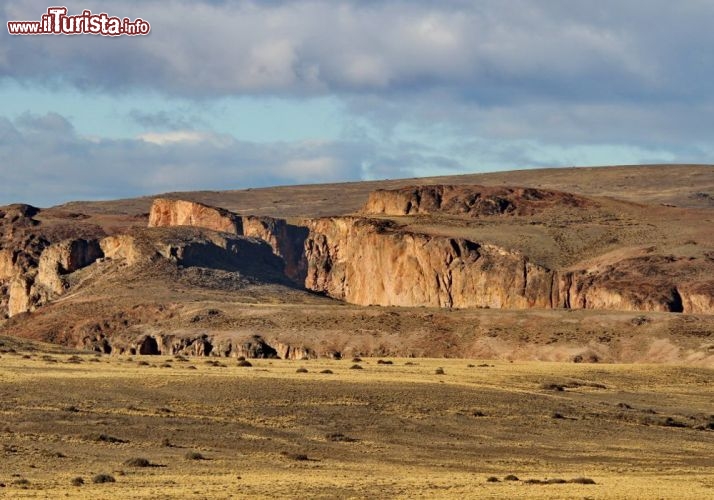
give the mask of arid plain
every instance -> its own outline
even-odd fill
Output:
[[[158,210],[154,198],[76,203],[40,210],[25,206],[4,207],[0,276],[5,320],[0,320],[1,496],[40,498],[231,498],[242,497],[333,498],[522,498],[706,498],[714,495],[714,285],[714,166],[644,166],[526,171],[441,178],[219,192],[172,193]],[[189,207],[203,222],[185,228],[171,199],[203,203]]]

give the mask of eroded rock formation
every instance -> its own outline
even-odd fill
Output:
[[[586,198],[569,193],[540,189],[513,187],[503,187],[434,185],[408,187],[392,190],[377,190],[371,193],[367,202],[360,213],[367,215],[389,215],[394,216],[447,214],[473,217],[501,215],[532,215],[551,207],[583,207],[593,203]]]
[[[208,206],[200,203],[182,200],[173,200],[160,198],[153,201],[149,217],[149,227],[182,226],[195,226],[238,235],[242,234],[241,220],[239,216],[221,208]]]
[[[285,262],[285,275],[301,284],[304,280],[306,264],[303,255],[303,244],[308,232],[304,227],[288,224],[285,220],[268,217],[240,216],[224,209],[206,206],[201,203],[179,200],[156,199],[152,205],[149,220],[149,227],[164,227],[187,226],[199,227],[215,231],[256,238],[266,242],[271,246],[273,253]]]
[[[224,333],[216,334],[207,334],[145,334],[137,336],[118,336],[111,341],[105,337],[86,337],[78,347],[105,353],[151,355],[182,355],[186,356],[241,357],[253,359],[310,359],[318,357],[315,352],[302,346],[292,346],[279,341],[269,341],[258,335],[232,335]]]
[[[348,302],[362,305],[513,308],[552,307],[553,272],[530,262],[527,257],[492,245],[481,244],[458,238],[438,237],[404,231],[387,222],[352,217],[319,219],[310,223],[310,235],[306,243],[306,256],[308,264],[306,287]]]

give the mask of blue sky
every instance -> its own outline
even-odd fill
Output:
[[[420,176],[555,166],[673,162],[712,163],[714,47],[714,2],[701,0],[663,1],[498,0],[312,1],[147,0],[109,1],[88,0],[66,3],[71,15],[87,10],[149,21],[153,30],[149,36],[105,38],[90,35],[25,37],[0,33],[0,204],[25,201],[44,207],[72,200],[119,198],[178,190],[233,189],[272,185]],[[0,7],[3,27],[8,20],[38,20],[51,4],[36,0],[6,0]]]

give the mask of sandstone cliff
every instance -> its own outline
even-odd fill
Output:
[[[583,207],[594,204],[591,200],[569,193],[531,188],[503,187],[436,185],[425,185],[408,187],[392,190],[378,190],[371,193],[367,202],[360,212],[366,215],[389,215],[394,216],[417,215],[435,215],[439,214],[460,215],[472,217],[502,215],[532,215],[552,207]]]
[[[156,199],[152,205],[149,217],[149,227],[194,226],[216,231],[256,238],[264,241],[270,245],[275,255],[281,258],[285,264],[285,275],[301,284],[304,280],[306,266],[303,256],[303,244],[308,232],[305,228],[288,224],[285,220],[268,217],[246,216],[240,216],[224,209],[206,206],[200,203],[181,200]]]
[[[552,308],[701,313],[714,314],[714,262],[707,259],[678,258],[654,255],[621,260],[611,264],[588,269],[552,270],[531,262],[525,255],[493,245],[455,238],[414,233],[403,229],[393,223],[356,217],[316,219],[310,223],[310,234],[305,244],[308,267],[305,287],[359,305],[515,308]]]
[[[492,245],[482,244],[458,238],[438,237],[402,231],[393,224],[367,219],[350,217],[320,219],[310,223],[310,233],[305,246],[308,265],[306,287],[354,304],[373,305],[512,308],[551,307],[554,272],[529,262],[527,257]]]
[[[200,203],[181,200],[172,200],[159,198],[154,200],[149,217],[149,227],[175,226],[198,226],[220,232],[225,232],[238,235],[242,233],[241,220],[239,216],[221,208],[211,207]]]

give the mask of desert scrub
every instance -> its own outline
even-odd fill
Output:
[[[150,467],[155,466],[148,459],[141,457],[136,457],[126,460],[124,463],[125,466],[132,467],[139,467],[141,468],[146,467]]]
[[[73,486],[77,487],[81,486],[85,484],[85,482],[83,478],[78,476],[78,477],[73,478],[70,483]]]
[[[570,480],[569,483],[588,485],[593,485],[597,483],[592,479],[587,477],[586,477],[578,477]]]
[[[112,475],[108,474],[102,473],[94,476],[92,480],[93,483],[96,484],[112,483],[116,482],[115,478]]]
[[[346,435],[342,433],[330,433],[326,435],[326,439],[329,441],[336,442],[354,442],[358,441],[357,439]]]
[[[206,460],[205,456],[198,452],[194,451],[190,451],[185,454],[185,459],[190,460],[196,460],[194,461],[201,460]]]

